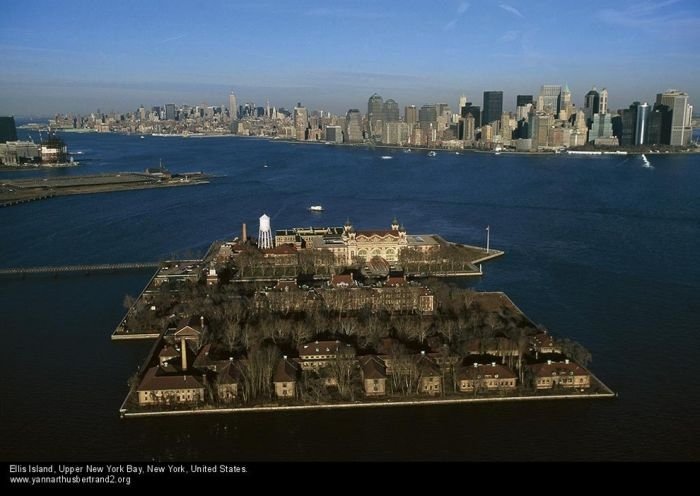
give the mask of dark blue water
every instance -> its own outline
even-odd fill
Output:
[[[212,240],[238,235],[242,221],[254,232],[258,216],[267,211],[275,228],[297,225],[339,225],[349,216],[357,227],[383,227],[396,215],[411,232],[436,232],[454,241],[484,245],[486,224],[491,226],[491,245],[507,252],[504,258],[484,266],[486,275],[472,284],[480,290],[504,290],[532,319],[587,346],[593,354],[593,371],[621,395],[617,400],[295,413],[120,421],[116,412],[127,390],[126,381],[149,350],[149,343],[110,343],[109,335],[123,314],[123,294],[138,294],[151,275],[147,272],[0,280],[0,309],[3,337],[0,360],[4,378],[0,428],[0,454],[3,459],[66,459],[401,460],[700,460],[700,378],[696,372],[700,351],[698,324],[700,277],[700,156],[648,155],[654,169],[644,168],[640,157],[521,156],[441,153],[431,160],[422,153],[294,144],[237,138],[167,138],[69,134],[64,137],[83,164],[79,169],[2,174],[2,178],[140,170],[163,162],[172,172],[203,171],[217,176],[208,186],[64,197],[0,210],[0,266],[156,260],[174,254],[202,253]],[[326,211],[321,214],[306,211],[311,204],[322,204]]]

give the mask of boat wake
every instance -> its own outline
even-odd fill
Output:
[[[650,162],[645,155],[646,154],[642,154],[641,157],[643,161],[643,167],[645,168],[652,169],[654,168],[651,164]]]

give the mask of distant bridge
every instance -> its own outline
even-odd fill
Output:
[[[159,268],[160,262],[141,262],[139,263],[94,264],[78,265],[50,266],[17,268],[8,268],[0,269],[0,276],[7,275],[49,274],[68,273],[80,272],[85,273],[103,271],[116,271],[135,270],[149,268]]]

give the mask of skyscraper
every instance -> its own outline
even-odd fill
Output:
[[[299,102],[294,109],[294,123],[296,134],[296,140],[306,140],[306,130],[308,126],[308,112],[306,108],[301,105]]]
[[[400,120],[400,115],[398,103],[392,99],[389,99],[384,102],[383,107],[383,116],[385,122],[395,122]]]
[[[587,122],[590,126],[594,114],[599,113],[600,105],[600,95],[595,87],[585,94],[584,103],[584,112]]]
[[[686,146],[690,141],[692,133],[691,120],[691,108],[688,104],[688,94],[677,90],[672,89],[657,95],[656,105],[665,105],[671,111],[670,126],[665,126],[671,129],[662,129],[662,143],[674,146]],[[663,137],[668,137],[666,142]]]
[[[175,104],[170,103],[165,105],[165,119],[168,120],[175,120],[176,118],[176,109]]]
[[[383,111],[383,100],[381,96],[375,93],[368,99],[368,114],[367,112],[370,136],[381,135],[384,120]]]
[[[629,108],[624,110],[622,114],[622,135],[621,144],[624,146],[634,146],[648,143],[649,128],[649,105],[646,103],[634,102]]]
[[[461,117],[466,118],[468,114],[474,118],[474,122],[475,128],[479,128],[482,124],[481,117],[481,109],[479,106],[475,106],[470,102],[466,102],[465,106],[461,109]]]
[[[482,121],[484,125],[489,124],[500,119],[503,108],[503,91],[485,91],[483,94],[483,117]]]
[[[236,120],[238,117],[238,107],[236,95],[232,92],[229,96],[229,115],[231,120]],[[166,111],[167,113],[167,109],[166,107]]]
[[[349,109],[346,115],[346,129],[345,142],[354,143],[361,142],[363,141],[362,124],[362,117],[360,111],[357,109]]]
[[[533,96],[531,95],[517,95],[516,100],[516,106],[519,107],[525,106],[528,104],[532,104],[533,102]]]
[[[599,98],[599,112],[603,114],[608,113],[608,92],[606,88],[603,88],[600,93]]]
[[[561,99],[562,89],[560,85],[542,85],[538,101],[537,110],[556,116],[558,116],[561,109]]]
[[[404,121],[409,124],[416,124],[418,121],[418,110],[415,105],[405,106],[404,115]]]

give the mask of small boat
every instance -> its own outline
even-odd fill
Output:
[[[143,134],[142,136],[141,134],[140,139],[144,139],[145,138]]]
[[[266,168],[268,168],[269,167],[267,163],[265,163],[263,167]]]
[[[437,155],[438,154],[434,151],[430,151],[428,154],[429,157],[436,157]]]
[[[411,153],[412,150],[409,148],[407,149],[406,150],[405,148],[404,153]]]
[[[393,158],[393,156],[383,155],[385,156],[381,156],[381,159],[386,160],[394,159]]]
[[[309,207],[309,210],[315,212],[319,212],[323,211],[323,207],[320,205],[313,205]]]

